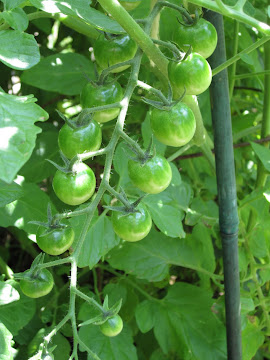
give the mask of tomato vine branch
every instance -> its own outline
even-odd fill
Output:
[[[233,7],[225,5],[221,0],[216,0],[215,2],[211,0],[189,0],[190,3],[206,8],[219,13],[225,16],[228,16],[233,19],[247,24],[258,29],[261,32],[267,35],[270,35],[270,27],[269,25],[258,20],[248,15],[241,10],[241,12],[237,7]]]

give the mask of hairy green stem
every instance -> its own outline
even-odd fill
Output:
[[[161,91],[139,80],[137,82],[138,87],[139,87],[151,93],[152,93],[161,99],[162,102],[167,105],[171,105],[170,104],[168,100],[163,94]]]
[[[190,3],[212,10],[225,16],[228,16],[233,19],[244,23],[256,28],[257,29],[261,32],[267,35],[270,35],[270,26],[248,15],[241,11],[240,11],[236,8],[225,5],[219,0],[214,1],[210,0],[189,0]]]
[[[148,58],[154,62],[159,70],[163,75],[167,77],[167,69],[168,61],[159,49],[154,44],[149,36],[149,32],[147,33],[142,29],[125,9],[121,6],[117,0],[99,0],[99,2],[106,11],[112,15],[112,16],[126,31],[137,43],[139,46],[148,57]],[[160,11],[160,8],[153,8],[157,10],[152,12],[152,17],[151,21],[154,21],[154,19]]]
[[[77,295],[92,305],[93,305],[99,309],[103,314],[106,312],[100,304],[92,298],[91,298],[83,293],[77,289],[74,289],[75,294]]]
[[[253,51],[264,44],[270,40],[270,36],[264,36],[259,40],[234,56],[226,61],[224,63],[217,67],[212,71],[212,75],[214,76],[237,61],[240,59],[242,55],[247,54]]]
[[[39,269],[52,267],[65,264],[70,263],[71,263],[72,260],[71,257],[67,257],[67,258],[60,259],[53,261],[45,263],[40,264],[38,267]]]
[[[249,135],[256,133],[257,131],[261,129],[261,124],[254,126],[245,129],[237,133],[233,134],[233,141],[236,142],[242,138]]]
[[[258,76],[270,75],[270,70],[264,70],[266,71],[256,72],[248,73],[237,75],[234,76],[234,79],[239,80],[237,79],[242,79]]]
[[[194,144],[191,140],[189,143],[183,146],[178,150],[167,158],[168,161],[172,161],[179,157],[181,155],[193,146]]]

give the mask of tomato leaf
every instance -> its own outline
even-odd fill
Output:
[[[0,207],[2,207],[18,199],[23,196],[23,191],[21,187],[17,184],[14,182],[13,182],[10,184],[8,184],[0,180]]]
[[[211,236],[208,229],[202,225],[197,225],[194,229],[192,234],[184,239],[174,239],[166,236],[152,229],[148,236],[142,241],[131,243],[126,242],[117,247],[110,252],[107,259],[111,266],[117,269],[122,270],[135,276],[140,279],[146,279],[149,281],[160,281],[168,277],[170,264],[185,267],[196,270],[200,273],[207,275],[208,272],[213,272],[215,268],[215,259]]]
[[[61,13],[63,14],[81,18],[87,23],[98,29],[111,33],[123,33],[124,31],[118,23],[99,11],[93,8],[90,8],[90,0],[64,0],[66,1],[58,0],[53,0],[49,1],[45,0],[31,0],[31,3],[36,7],[40,9],[49,13]]]
[[[226,353],[226,344],[225,327],[214,315],[211,309],[213,302],[211,293],[205,290],[186,283],[177,283],[170,287],[167,295],[159,302],[145,301],[143,307],[152,311],[142,311],[142,304],[136,312],[136,319],[141,330],[148,330],[144,323],[147,323],[149,328],[154,324],[154,334],[162,349],[165,354],[171,353],[175,353],[182,358],[191,358],[195,360],[207,359],[210,360],[224,360],[227,358]]]
[[[29,21],[28,22],[28,18],[25,12],[20,8],[16,8],[9,11],[4,11],[1,15],[3,18],[12,28],[21,32],[27,29]]]
[[[98,326],[90,325],[82,327],[79,331],[79,335],[83,342],[86,343],[90,349],[103,360],[109,360],[113,359],[122,360],[137,360],[136,348],[133,344],[133,340],[132,336],[131,331],[128,326],[124,325],[122,332],[118,335],[114,337],[108,337],[102,334]],[[82,347],[80,347],[81,352],[86,350]]]
[[[89,266],[91,268],[98,263],[101,257],[106,255],[109,251],[119,243],[119,239],[116,235],[113,230],[112,224],[109,218],[105,216],[99,216],[101,217],[94,216],[94,218],[87,234],[81,250],[78,262],[78,266],[81,267]],[[85,222],[84,217],[80,217],[78,218],[72,218],[70,221],[74,230],[77,235],[74,239],[78,238],[81,231],[82,225]],[[76,239],[73,245],[73,247],[76,243]]]
[[[34,125],[35,122],[40,121],[44,121],[48,119],[48,114],[35,103],[36,99],[31,96],[32,95],[21,97],[7,94],[0,91],[0,135],[1,139],[0,150],[0,169],[1,167],[0,179],[1,179],[9,183],[14,179],[18,171],[22,166],[30,157],[33,149],[35,145],[36,135],[41,132],[40,128]]]
[[[252,141],[251,145],[254,151],[258,157],[261,161],[265,169],[269,172],[270,172],[270,149],[256,143],[253,143]]]
[[[16,288],[20,294],[20,300],[16,301],[0,306],[0,320],[8,329],[13,335],[17,335],[20,329],[21,329],[31,320],[35,313],[36,307],[34,300],[22,294],[17,283],[12,280],[7,282],[9,284]]]
[[[22,33],[17,30],[2,30],[0,33],[0,41],[1,45],[0,52],[0,60],[7,66],[14,69],[21,70],[29,69],[35,65],[40,61],[40,57],[39,48],[37,43],[33,35]],[[16,46],[13,45],[16,43]]]
[[[243,356],[243,360],[249,360],[253,358],[256,354],[258,349],[261,347],[264,342],[264,336],[262,332],[256,323],[252,323],[248,321],[247,325],[246,326],[242,332],[242,344]]]
[[[19,295],[18,291],[9,284],[4,282],[0,282],[0,304],[1,306],[4,305],[11,303],[20,299],[20,295]]]
[[[6,328],[4,324],[0,321],[0,338],[1,360],[11,360],[14,358],[12,353],[14,349],[12,347],[14,343],[12,339],[13,337],[11,332]]]
[[[76,53],[60,53],[43,58],[38,65],[29,70],[24,72],[21,78],[21,81],[29,85],[31,85],[44,90],[56,92],[67,95],[75,95],[79,94],[84,86],[88,82],[84,75],[85,73],[90,79],[95,80],[93,63],[84,56]]]
[[[32,220],[40,221],[45,222],[47,221],[46,213],[47,209],[47,205],[49,201],[48,195],[43,191],[35,184],[31,183],[25,183],[21,186],[24,193],[23,196],[7,205],[3,208],[0,208],[0,226],[6,227],[11,226],[15,226],[26,231],[31,234],[35,233],[37,229],[36,225],[31,224],[27,223]],[[53,214],[57,210],[53,207]]]

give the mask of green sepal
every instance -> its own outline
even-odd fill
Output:
[[[77,128],[75,123],[74,123],[69,119],[62,113],[58,110],[56,108],[56,111],[61,118],[65,121],[65,123],[73,129],[76,129]]]

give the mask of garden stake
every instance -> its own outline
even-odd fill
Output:
[[[211,105],[214,133],[215,155],[219,205],[219,223],[222,242],[224,269],[225,295],[227,343],[228,360],[242,360],[241,339],[240,298],[240,290],[238,260],[238,223],[237,202],[233,148],[230,104],[227,69],[225,69],[213,77],[212,83],[210,88],[212,107]],[[206,14],[208,19],[215,26],[218,34],[218,44],[215,51],[209,60],[210,64],[213,69],[226,61],[226,55],[224,34],[223,21],[222,15],[210,11]]]

